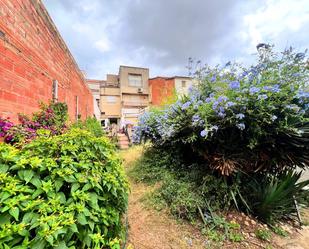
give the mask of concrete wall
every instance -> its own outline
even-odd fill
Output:
[[[52,97],[52,84],[53,80],[59,81],[58,97],[59,101],[65,101],[68,105],[70,118],[74,120],[76,112],[76,96],[78,96],[78,111],[82,118],[93,115],[93,100],[92,95],[85,82],[84,76],[79,69],[75,61],[40,0],[0,0],[0,115],[5,117],[9,116],[16,122],[18,112],[29,114],[38,110],[38,101],[48,102]]]
[[[176,94],[178,95],[182,95],[187,94],[189,89],[193,84],[193,80],[191,78],[185,77],[175,77],[175,86]],[[183,87],[182,81],[183,82],[185,83],[185,86]]]
[[[119,72],[119,76],[121,92],[124,93],[138,94],[138,89],[140,88],[143,90],[143,94],[149,94],[149,88],[148,84],[149,74],[149,69],[143,68],[128,67],[124,66],[120,66]],[[140,74],[142,77],[142,86],[140,87],[137,87],[131,86],[130,87],[128,77],[129,79],[129,74]]]

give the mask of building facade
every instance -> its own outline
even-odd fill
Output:
[[[17,121],[17,113],[31,114],[39,109],[39,101],[47,102],[52,99],[55,99],[67,103],[69,115],[71,120],[81,117],[83,119],[89,116],[93,116],[93,97],[86,83],[83,75],[44,6],[40,0],[0,0],[0,116],[5,117],[10,117],[13,121]]]
[[[100,92],[101,86],[103,86],[104,85],[106,81],[102,80],[88,79],[86,79],[86,81],[91,92],[93,96],[94,114],[97,120],[101,120],[100,103]]]
[[[158,106],[162,105],[171,98],[175,96],[181,96],[188,93],[188,92],[190,88],[194,83],[193,79],[189,77],[184,76],[164,77],[159,76],[149,79],[150,97],[150,103],[153,105]]]
[[[118,75],[108,74],[106,78],[106,82],[101,86],[100,107],[102,124],[106,126],[115,122],[120,128],[128,124],[136,124],[139,116],[149,105],[149,69],[145,68],[125,66],[120,66]]]

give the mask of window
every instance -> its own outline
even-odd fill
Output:
[[[116,103],[117,98],[115,97],[117,96],[106,96],[106,99],[107,103]]]
[[[129,84],[129,86],[140,87],[142,87],[142,75],[138,74],[129,74],[128,78]]]
[[[98,99],[96,99],[97,106],[100,107],[100,100]]]
[[[182,87],[185,88],[186,86],[186,81],[181,81]]]
[[[53,80],[52,89],[52,100],[55,102],[57,102],[58,98],[58,82],[57,80]]]

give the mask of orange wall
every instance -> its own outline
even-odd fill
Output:
[[[151,104],[154,105],[160,105],[169,97],[173,95],[175,88],[175,83],[173,78],[155,77],[157,78],[149,79],[149,83],[151,94]]]
[[[76,103],[76,96],[78,96],[79,102],[79,112],[82,118],[93,115],[93,97],[85,82],[84,77],[80,71],[75,61],[61,37],[40,0],[0,0],[0,116],[5,117],[11,117],[15,122],[17,119],[17,113],[24,113],[29,114],[38,110],[38,105],[39,101],[48,102],[52,97],[52,81],[55,80],[59,81],[58,100],[68,104],[69,114],[72,121],[75,117]]]

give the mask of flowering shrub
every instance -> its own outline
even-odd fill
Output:
[[[49,137],[41,136],[27,144],[20,150],[10,145],[4,143],[0,143],[0,198],[1,202],[0,211],[0,248],[109,248],[116,249],[120,248],[120,242],[122,231],[121,217],[127,206],[128,185],[120,160],[116,154],[114,146],[105,137],[97,138],[86,131],[78,129],[72,129],[65,134]]]
[[[145,139],[149,139],[157,146],[170,146],[185,147],[184,154],[193,154],[207,161],[210,169],[219,171],[223,175],[229,175],[236,171],[256,172],[261,171],[276,173],[298,166],[302,168],[308,166],[309,158],[309,90],[309,68],[305,53],[295,53],[292,49],[288,49],[280,54],[273,53],[268,47],[266,52],[261,53],[257,64],[248,68],[243,67],[235,63],[228,63],[222,67],[211,68],[207,66],[196,72],[198,83],[196,87],[192,88],[189,94],[167,108],[159,110],[151,110],[140,117],[139,124],[135,129],[134,139],[137,143]]]
[[[53,135],[61,134],[66,127],[67,115],[67,104],[59,102],[55,103],[52,102],[48,105],[41,103],[41,110],[38,112],[33,114],[32,118],[29,117],[23,114],[18,115],[19,120],[19,124],[15,125],[7,119],[0,118],[0,137],[4,137],[4,141],[8,143],[21,145],[20,144],[28,142],[37,136],[37,131],[43,129],[50,131],[50,134]]]

